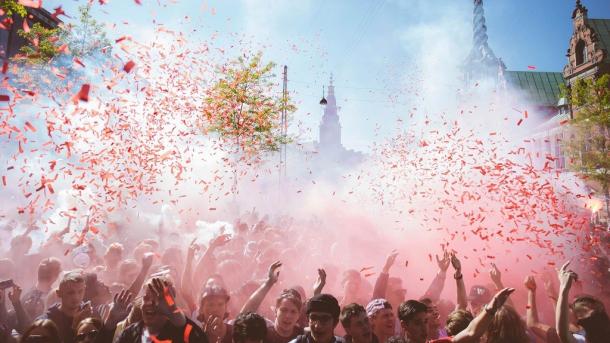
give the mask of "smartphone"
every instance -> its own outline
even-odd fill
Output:
[[[2,290],[13,287],[14,285],[14,283],[12,279],[8,279],[0,282],[0,290]]]

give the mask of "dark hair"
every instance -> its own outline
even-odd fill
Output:
[[[357,316],[361,314],[365,314],[366,316],[366,311],[364,307],[359,304],[355,303],[351,303],[343,307],[339,318],[342,325],[345,329],[349,328],[351,322],[351,318]]]
[[[276,308],[279,308],[281,303],[283,300],[287,300],[294,304],[297,308],[300,311],[302,307],[302,301],[301,296],[297,290],[293,289],[284,289],[277,298],[276,301]]]
[[[530,341],[526,331],[526,326],[518,313],[510,307],[506,306],[502,306],[495,314],[487,330],[486,337],[486,343],[502,343],[506,342],[517,343],[527,343]]]
[[[414,318],[417,314],[422,313],[426,313],[428,310],[428,306],[423,303],[416,300],[409,300],[402,303],[399,307],[398,312],[398,316],[401,322],[407,323]]]
[[[335,324],[338,322],[341,309],[337,300],[335,297],[329,294],[318,294],[309,299],[306,306],[306,314],[308,315],[312,312],[321,312],[330,314],[333,318]]]
[[[82,319],[76,326],[75,333],[76,331],[77,333],[81,326],[88,324],[92,324],[98,331],[101,331],[103,327],[103,323],[102,322],[99,318],[90,317]]]
[[[238,315],[233,324],[233,342],[238,343],[243,343],[247,340],[261,341],[265,339],[267,334],[267,326],[264,318],[256,313],[250,312],[246,312]]]
[[[449,336],[454,336],[468,327],[468,326],[473,319],[473,315],[469,311],[465,310],[456,310],[449,314],[447,319],[445,328]]]
[[[33,322],[26,330],[20,340],[20,342],[27,342],[27,339],[36,328],[43,328],[47,330],[50,334],[48,338],[47,342],[52,343],[61,343],[61,341],[58,328],[54,322],[48,319],[40,319]]]
[[[590,308],[599,312],[606,313],[604,305],[601,301],[596,298],[592,296],[586,295],[581,295],[583,296],[579,296],[572,302],[571,307],[573,309],[581,305],[584,305]]]

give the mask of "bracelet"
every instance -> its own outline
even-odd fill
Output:
[[[454,274],[454,279],[459,280],[463,278],[463,274],[461,272],[458,276],[457,272],[455,273]]]

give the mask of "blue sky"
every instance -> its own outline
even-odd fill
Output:
[[[343,132],[344,146],[360,150],[368,150],[368,146],[376,137],[376,132],[388,132],[396,118],[405,115],[418,88],[418,82],[434,73],[435,81],[453,87],[460,87],[455,81],[455,67],[465,56],[470,46],[471,34],[472,0],[226,0],[222,1],[202,0],[142,0],[142,7],[129,0],[111,0],[101,7],[96,0],[95,17],[105,23],[117,23],[108,33],[111,39],[127,34],[142,38],[152,31],[152,21],[186,32],[193,41],[206,39],[216,32],[230,54],[238,52],[229,45],[239,45],[237,36],[256,50],[263,50],[265,58],[289,67],[289,86],[299,107],[294,117],[293,130],[302,127],[312,130],[303,132],[303,139],[315,139],[322,111],[319,105],[322,84],[327,82],[330,72],[334,73]],[[572,29],[571,16],[575,1],[569,0],[484,0],[490,46],[511,70],[525,70],[532,64],[540,71],[561,71],[566,61],[565,55]],[[610,7],[607,0],[584,0],[591,18],[610,18]],[[76,8],[87,1],[46,0],[42,3],[49,10],[61,4],[68,14],[76,14]]]

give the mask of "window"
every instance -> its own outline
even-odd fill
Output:
[[[588,61],[588,57],[587,48],[585,43],[583,40],[579,40],[576,46],[576,65],[580,65],[587,62]]]

